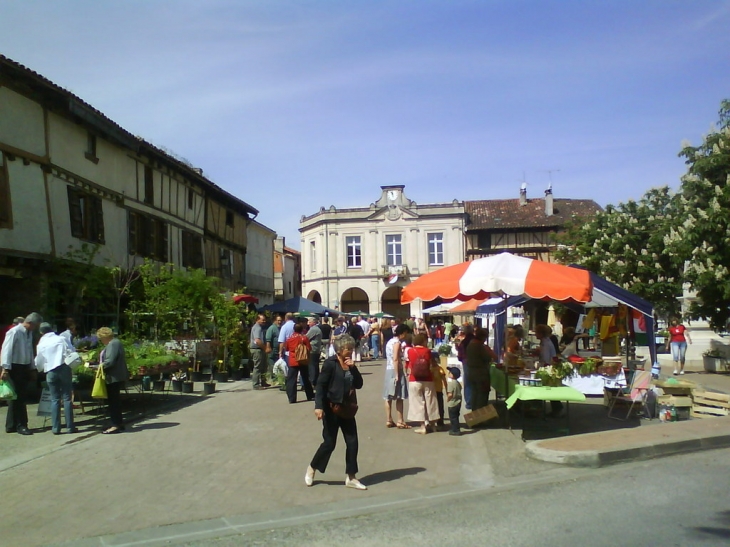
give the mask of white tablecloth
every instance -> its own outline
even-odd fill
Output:
[[[586,395],[603,395],[604,391],[604,387],[613,388],[626,386],[626,377],[622,368],[616,376],[605,376],[596,374],[584,377],[577,375],[568,380],[564,380],[563,385],[574,388]]]

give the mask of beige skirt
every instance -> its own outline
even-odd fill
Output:
[[[409,421],[433,423],[440,419],[436,394],[433,381],[421,382],[409,382],[409,405],[407,418]]]

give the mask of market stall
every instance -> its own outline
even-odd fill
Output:
[[[580,331],[595,323],[598,337],[602,336],[601,329],[605,329],[606,339],[612,338],[609,332],[614,328],[616,334],[622,332],[626,338],[643,336],[650,353],[652,363],[656,361],[656,348],[653,333],[653,307],[650,303],[591,272],[589,273],[594,288],[591,299],[583,304],[567,303],[566,306],[582,314],[580,320],[583,324],[577,326]],[[607,367],[608,372],[584,374],[576,374],[564,380],[564,385],[573,387],[588,395],[602,395],[605,387],[615,387],[627,384],[623,367],[617,366],[612,368]],[[479,306],[476,312],[482,314],[496,314],[495,339],[497,343],[503,341],[506,325],[506,309],[512,306],[523,306],[531,299],[524,297],[511,297],[497,303]],[[608,363],[620,362],[623,358],[614,355],[618,353],[618,336],[614,336],[613,349],[601,351],[578,351],[582,357],[606,359]],[[628,350],[623,359],[626,368],[631,369],[643,361],[631,359]],[[500,355],[501,344],[495,343],[495,351]],[[599,314],[599,310],[611,310],[610,313]]]

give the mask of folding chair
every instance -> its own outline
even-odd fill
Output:
[[[644,407],[651,383],[651,371],[637,371],[634,374],[632,381],[627,393],[621,390],[616,394],[612,396],[608,412],[608,417],[614,419],[627,420],[635,406],[642,408]],[[616,405],[619,401],[623,403],[628,403],[629,407],[625,417],[612,416]]]

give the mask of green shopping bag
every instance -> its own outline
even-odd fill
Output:
[[[97,370],[94,384],[92,390],[91,397],[101,399],[107,399],[108,397],[104,371],[103,367],[100,364]]]
[[[0,400],[16,400],[17,396],[10,382],[0,380]]]

